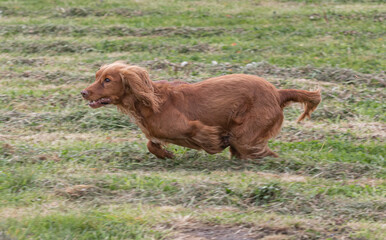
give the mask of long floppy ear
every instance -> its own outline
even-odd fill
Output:
[[[152,108],[155,113],[159,110],[159,98],[155,95],[153,86],[150,79],[149,75],[146,70],[140,67],[136,66],[129,66],[120,70],[120,74],[122,79],[123,85],[133,94],[136,99],[140,101],[147,106]]]

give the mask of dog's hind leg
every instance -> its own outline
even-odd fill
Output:
[[[232,157],[236,157],[242,159],[258,159],[269,156],[275,157],[279,156],[271,150],[269,148],[267,144],[268,141],[262,141],[264,142],[244,143],[240,142],[232,144],[230,149]]]
[[[269,119],[264,119],[264,121],[259,121],[258,115],[254,115],[248,120],[233,128],[231,131],[230,146],[231,156],[237,157],[241,159],[256,159],[265,157],[270,156],[274,157],[278,157],[278,155],[268,148],[268,140],[273,137],[277,135],[279,131],[284,117],[283,118],[283,113],[280,112]]]

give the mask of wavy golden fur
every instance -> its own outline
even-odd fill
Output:
[[[160,158],[170,158],[174,155],[162,147],[166,144],[170,143],[194,149],[201,149],[211,154],[219,153],[229,146],[231,156],[243,159],[252,158],[261,158],[267,156],[278,156],[267,147],[268,140],[279,133],[284,118],[282,109],[291,102],[303,103],[305,107],[304,113],[299,117],[298,122],[311,115],[321,101],[320,91],[310,91],[289,89],[279,90],[262,78],[256,76],[241,74],[235,74],[216,77],[197,83],[191,84],[181,82],[151,81],[146,70],[140,67],[127,65],[120,62],[102,66],[96,74],[96,81],[82,92],[83,97],[90,101],[90,106],[95,108],[110,103],[115,105],[124,113],[131,115],[149,140],[147,145],[150,152]]]

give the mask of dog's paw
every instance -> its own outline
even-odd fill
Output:
[[[172,152],[165,150],[165,158],[173,159],[175,156]]]

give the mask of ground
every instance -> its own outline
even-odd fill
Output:
[[[386,200],[385,141],[386,129],[385,80],[385,29],[386,5],[381,1],[310,0],[252,1],[173,1],[73,0],[69,1],[41,0],[34,1],[1,0],[0,8],[0,239],[272,239],[385,239]],[[92,81],[99,66],[117,60],[145,67],[153,80],[179,80],[197,82],[209,77],[235,73],[246,73],[262,76],[279,88],[322,89],[323,101],[310,119],[300,124],[294,123],[303,109],[295,105],[286,108],[282,133],[268,144],[281,157],[242,161],[229,158],[228,151],[214,155],[170,145],[169,150],[174,152],[176,159],[161,160],[148,153],[144,136],[128,117],[119,113],[113,106],[92,110],[80,96],[80,91]]]

